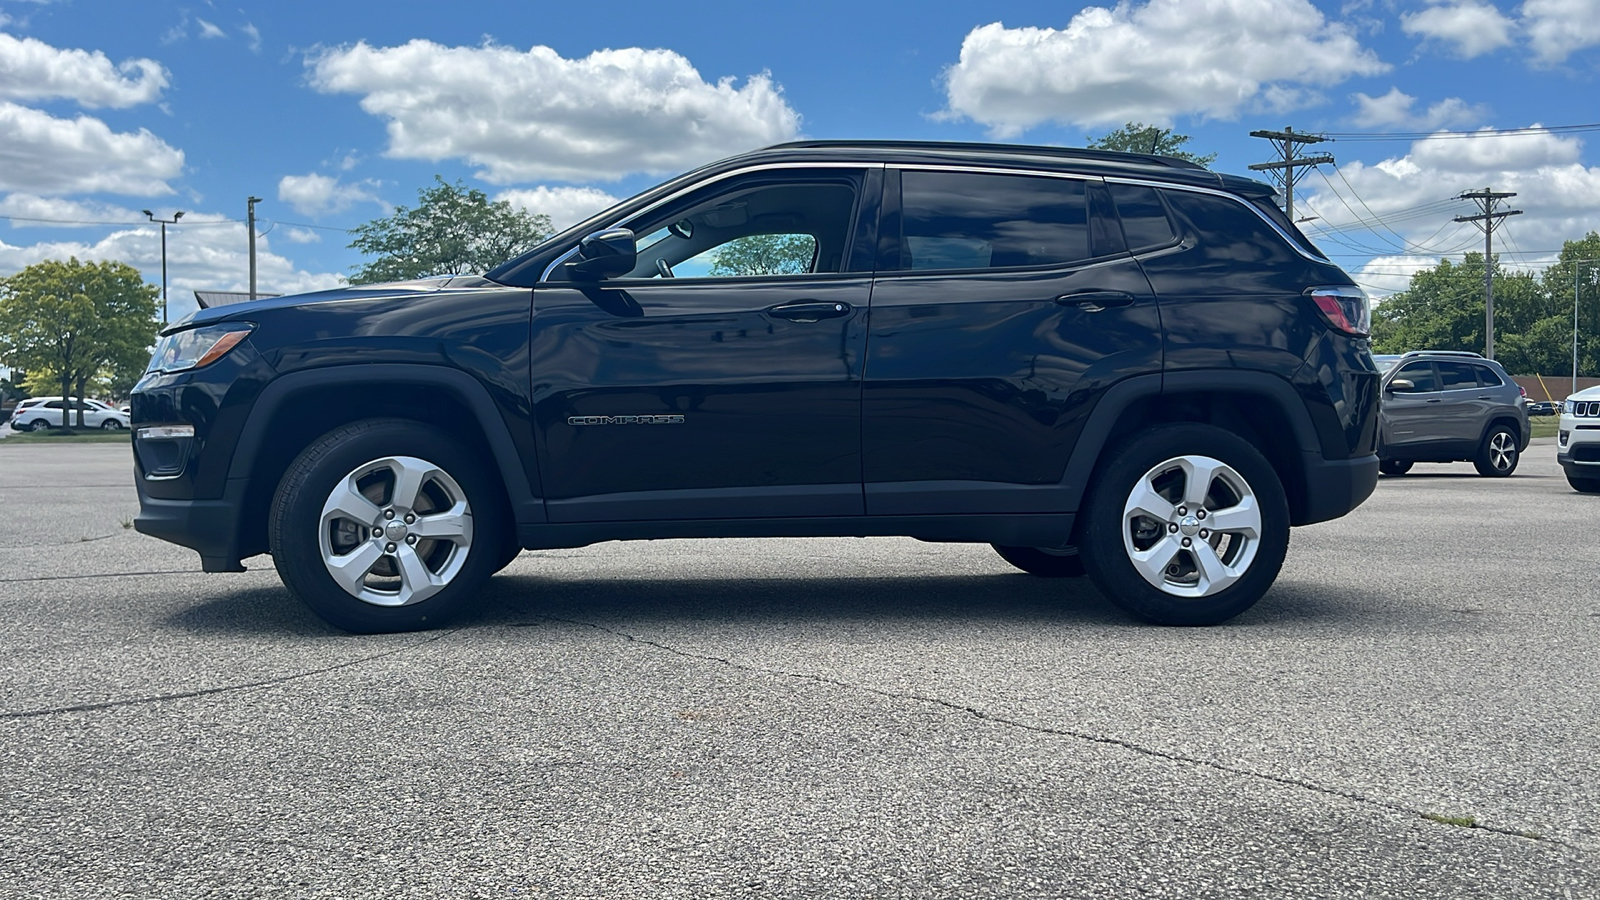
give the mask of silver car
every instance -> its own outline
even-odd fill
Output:
[[[1379,442],[1380,471],[1386,475],[1403,475],[1417,462],[1472,461],[1480,476],[1501,477],[1512,475],[1531,437],[1523,392],[1499,364],[1474,353],[1453,351],[1419,351],[1397,356],[1374,356],[1383,374]]]

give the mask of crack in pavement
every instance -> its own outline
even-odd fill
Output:
[[[140,577],[147,576],[183,574],[204,574],[193,570],[163,570],[136,572],[119,572],[107,573],[28,577],[24,578],[0,578],[0,584],[100,578]]]
[[[1061,728],[1034,724],[993,714],[977,708],[930,695],[895,692],[816,674],[793,672],[740,663],[727,658],[684,650],[594,623],[551,616],[540,616],[550,621],[589,628],[688,659],[716,663],[748,673],[789,678],[834,686],[895,700],[920,702],[935,705],[991,723],[1047,735],[1070,738],[1125,750],[1138,754],[1171,762],[1204,767],[1227,774],[1258,779],[1410,815],[1435,822],[1428,812],[1399,803],[1368,796],[1354,791],[1321,785],[1307,780],[1257,771],[1142,745],[1124,739]],[[1559,839],[1503,827],[1474,822],[1464,827],[1586,852],[1592,848]]]
[[[460,632],[458,628],[435,633],[426,639],[396,649],[351,660],[321,668],[258,681],[169,694],[31,710],[0,712],[0,720],[15,720],[67,713],[88,712],[250,690],[282,684],[352,667],[415,650]]]

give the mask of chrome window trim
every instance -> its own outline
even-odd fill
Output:
[[[982,174],[1019,175],[1030,177],[1042,177],[1086,181],[1105,181],[1102,176],[1082,173],[1062,172],[1016,168],[954,164],[887,163],[884,168],[902,171],[950,171]]]
[[[1297,241],[1251,203],[1238,195],[1222,190],[1168,182],[1163,182],[1117,176],[1107,176],[1103,179],[1108,183],[1118,183],[1131,184],[1167,190],[1175,190],[1221,197],[1240,204],[1265,223],[1276,233],[1298,254],[1311,261],[1331,265],[1331,259],[1310,253]]]
[[[688,194],[732,177],[763,171],[790,169],[851,169],[865,172],[874,168],[884,169],[885,163],[819,161],[807,162],[764,163],[730,170],[696,182],[633,212],[598,231],[624,227],[624,223],[632,221]],[[545,283],[555,269],[576,254],[579,245],[575,245],[549,264],[538,279],[538,283]]]

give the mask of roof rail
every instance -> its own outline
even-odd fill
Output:
[[[1484,359],[1483,355],[1472,351],[1438,350],[1415,350],[1404,353],[1403,358],[1425,355],[1436,356],[1459,357]]]
[[[1205,167],[1191,161],[1167,156],[1096,149],[983,142],[908,141],[886,140],[806,140],[783,143],[769,146],[764,150],[807,149],[872,149],[939,152],[943,151],[1044,156],[1068,159],[1086,159],[1116,162],[1133,162],[1174,168],[1207,171]]]

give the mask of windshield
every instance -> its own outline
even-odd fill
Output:
[[[1378,369],[1381,374],[1387,374],[1398,362],[1402,357],[1398,355],[1374,355],[1373,359]]]

